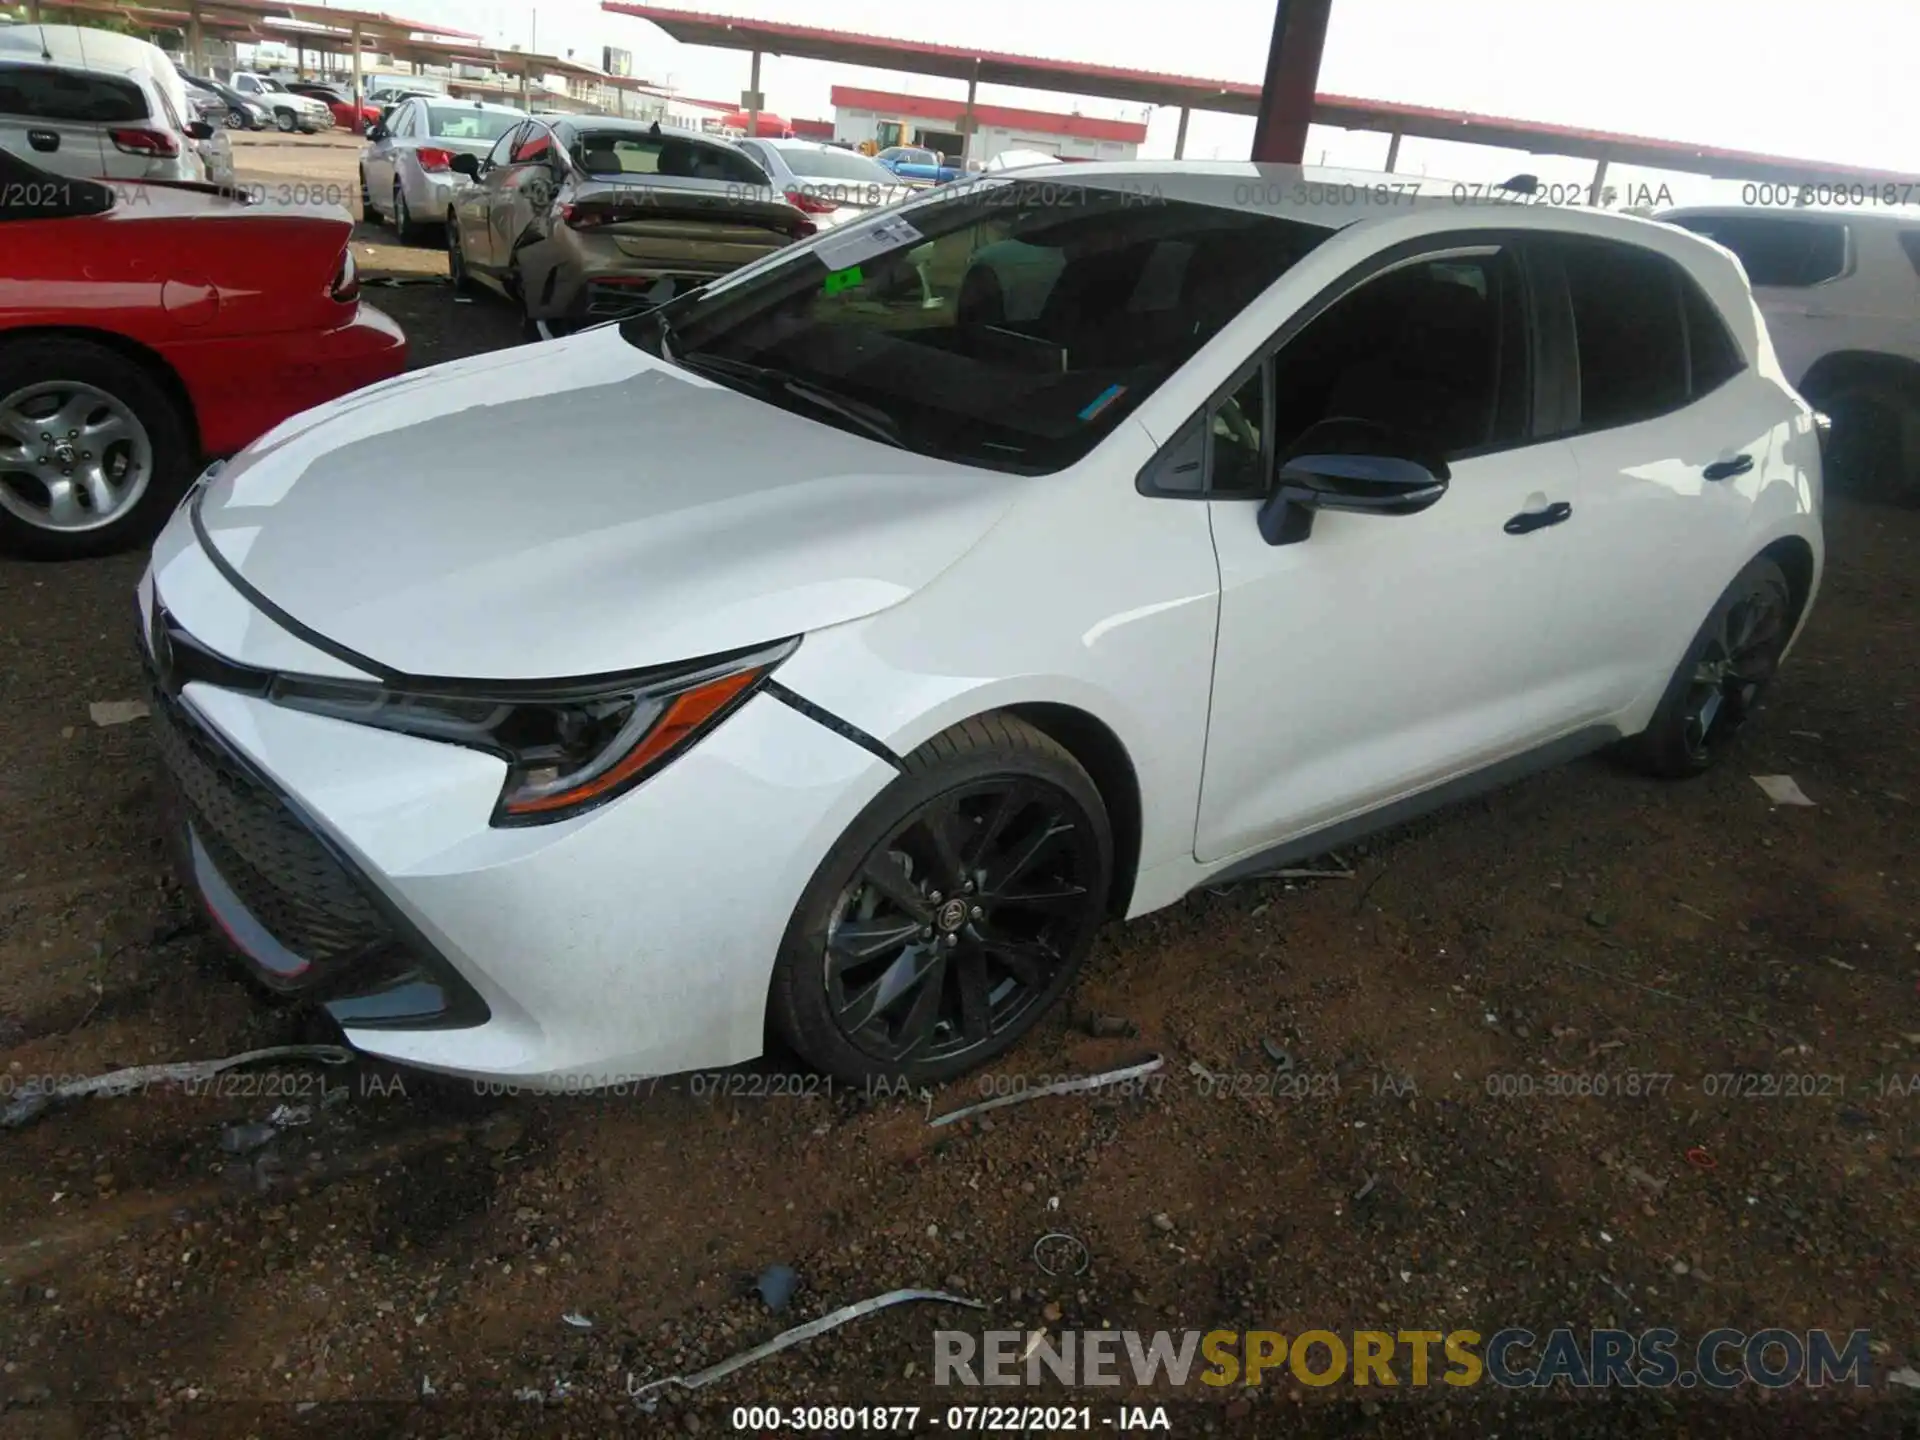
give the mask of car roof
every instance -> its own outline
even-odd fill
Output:
[[[1920,207],[1873,210],[1803,206],[1780,207],[1727,205],[1680,207],[1659,212],[1654,219],[1675,224],[1688,218],[1742,218],[1756,216],[1767,219],[1780,219],[1797,222],[1844,222],[1848,224],[1876,224],[1904,228],[1920,225]]]

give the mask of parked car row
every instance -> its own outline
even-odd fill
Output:
[[[0,546],[14,553],[55,560],[104,553],[151,536],[207,458],[234,454],[289,416],[402,370],[407,346],[397,325],[362,299],[349,241],[352,218],[340,207],[284,204],[161,176],[116,176],[110,185],[33,165],[9,148],[0,153],[0,437]]]

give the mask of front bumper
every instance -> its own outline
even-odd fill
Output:
[[[749,1059],[762,1051],[771,967],[793,910],[820,860],[862,807],[894,776],[885,762],[764,692],[630,795],[583,816],[543,827],[494,828],[488,824],[505,772],[495,756],[281,708],[230,684],[189,680],[173,702],[276,801],[279,816],[305,833],[255,835],[230,825],[210,842],[216,816],[196,828],[202,855],[193,883],[265,983],[322,999],[356,1047],[403,1063],[545,1089],[588,1088]],[[216,595],[200,576],[177,584],[190,608],[250,607],[236,590]],[[197,567],[174,534],[155,551],[174,556],[159,574],[159,596]]]

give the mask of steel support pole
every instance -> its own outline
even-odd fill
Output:
[[[1403,136],[1401,132],[1396,129],[1391,134],[1389,149],[1384,169],[1388,174],[1396,171],[1398,157]]]
[[[747,133],[749,137],[757,136],[760,107],[761,53],[756,48],[751,54],[749,88],[751,103],[748,114]]]
[[[357,22],[351,30],[352,60],[352,88],[350,97],[353,113],[352,132],[357,135],[364,134],[365,122],[361,109],[362,101],[362,32]]]
[[[198,0],[190,0],[188,35],[190,61],[194,74],[206,75],[204,59],[203,30]],[[30,7],[30,14],[38,9],[37,3]]]
[[[1254,161],[1301,164],[1316,94],[1318,76],[1332,0],[1278,0],[1252,150]]]
[[[1184,158],[1184,148],[1186,143],[1190,113],[1190,108],[1183,106],[1179,111],[1174,158],[1179,159]]]
[[[1597,208],[1601,203],[1602,191],[1609,164],[1608,157],[1602,156],[1597,162],[1590,189],[1589,204]]]
[[[976,57],[968,83],[968,89],[962,126],[962,148],[958,167],[965,172],[972,152],[979,67],[979,61]]]

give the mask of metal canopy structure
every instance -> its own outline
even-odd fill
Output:
[[[602,10],[648,21],[681,43],[747,51],[754,55],[752,87],[757,91],[759,55],[781,55],[966,81],[970,116],[977,84],[986,83],[1175,108],[1181,112],[1176,157],[1184,151],[1187,115],[1193,110],[1259,117],[1263,91],[1262,84],[1218,80],[853,33],[619,0],[603,0]],[[1800,184],[1912,184],[1920,177],[1905,173],[1355,97],[1317,93],[1309,110],[1311,124],[1389,134],[1388,170],[1395,168],[1402,137],[1451,141],[1594,160],[1596,189],[1610,163],[1729,179]],[[1282,12],[1276,27],[1298,24]]]

